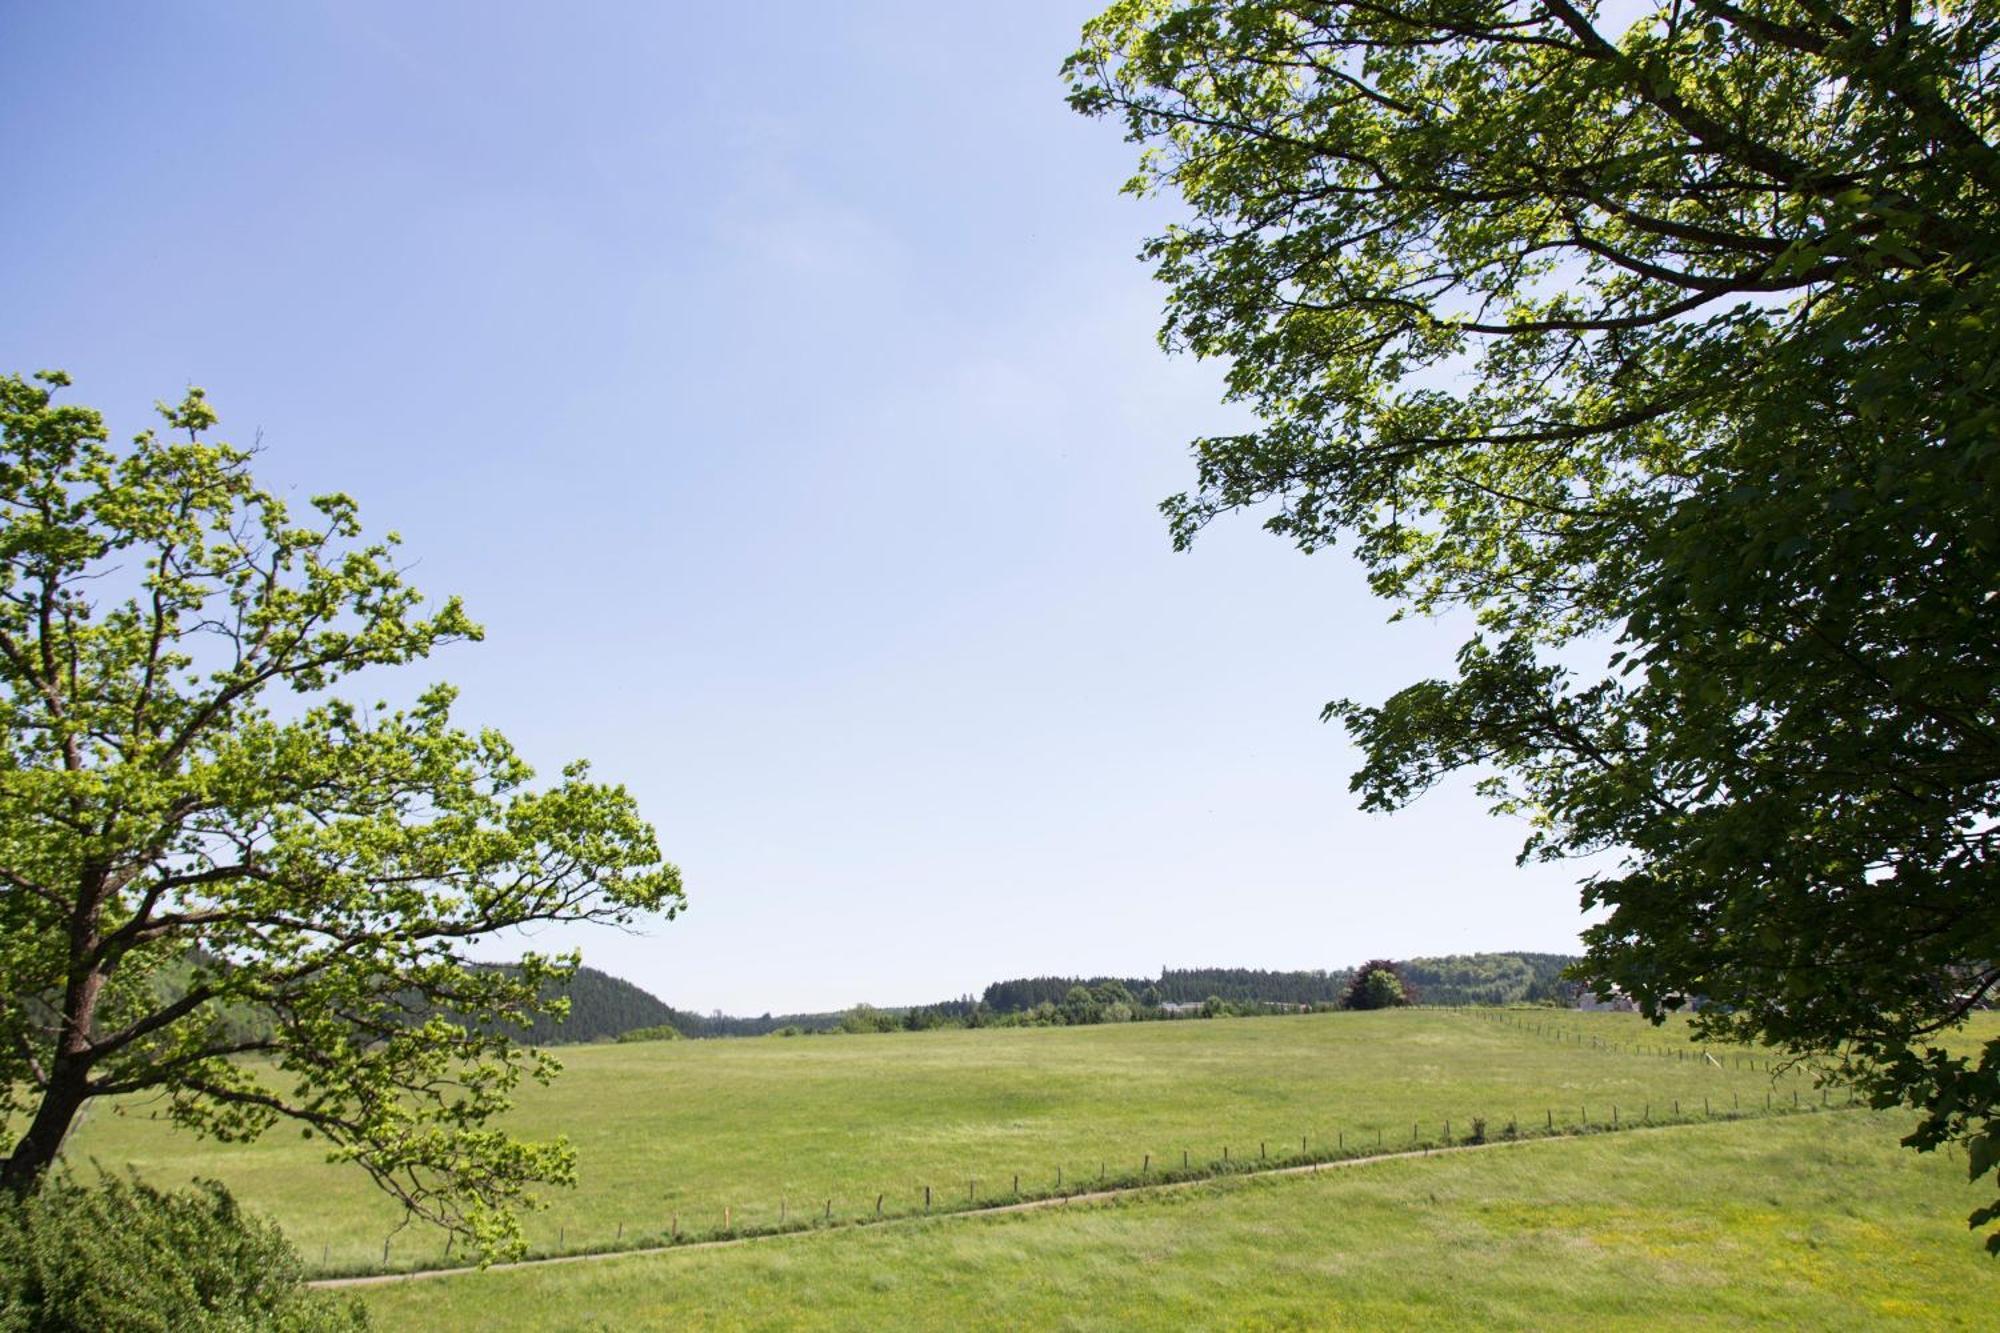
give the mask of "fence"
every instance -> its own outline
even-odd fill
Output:
[[[1295,1152],[1289,1142],[1257,1141],[1255,1156],[1236,1152],[1232,1142],[1215,1143],[1210,1155],[1198,1156],[1192,1144],[1170,1153],[1136,1152],[1114,1173],[1109,1159],[1100,1160],[1095,1174],[1081,1179],[1054,1162],[1037,1171],[1011,1171],[990,1182],[970,1174],[904,1191],[877,1191],[857,1197],[778,1198],[774,1219],[742,1223],[736,1203],[719,1204],[701,1212],[664,1209],[653,1230],[616,1224],[613,1235],[569,1242],[565,1223],[553,1248],[530,1250],[530,1258],[614,1253],[991,1210],[1104,1193],[1309,1168],[1334,1163],[1405,1157],[1487,1144],[1576,1137],[1681,1124],[1772,1118],[1855,1105],[1852,1088],[1837,1102],[1828,1084],[1815,1102],[1793,1086],[1786,1097],[1774,1088],[1746,1107],[1736,1091],[1727,1106],[1718,1105],[1712,1091],[1633,1106],[1616,1103],[1542,1108],[1542,1117],[1478,1115],[1459,1120],[1411,1121],[1408,1139],[1380,1124],[1354,1129],[1337,1127],[1316,1142],[1311,1133],[1300,1134]],[[330,1268],[330,1250],[322,1248],[322,1277],[389,1271],[392,1253],[386,1240],[380,1268]],[[402,1264],[400,1270],[450,1267],[451,1249],[447,1240],[434,1261]],[[1643,1043],[1626,1046],[1644,1055]]]

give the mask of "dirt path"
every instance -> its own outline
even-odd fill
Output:
[[[845,1221],[834,1227],[811,1227],[795,1230],[618,1250],[548,1257],[493,1264],[486,1271],[502,1271],[653,1255],[690,1252],[785,1240],[839,1230],[895,1226],[950,1219],[973,1218],[1095,1203],[1236,1181],[1319,1173],[1394,1161],[1563,1142],[1587,1136],[1581,1132],[1389,1152],[1302,1165],[1280,1166],[1157,1184],[1127,1186],[1017,1202],[955,1209],[943,1212]],[[321,1280],[307,1284],[316,1288],[337,1289],[473,1274],[482,1271],[471,1265]],[[1661,1132],[1768,1118],[1763,1116],[1740,1117],[1621,1129],[1618,1133]]]

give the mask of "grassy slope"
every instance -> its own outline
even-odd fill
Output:
[[[582,1184],[529,1222],[536,1250],[593,1248],[662,1232],[677,1212],[685,1234],[718,1229],[726,1205],[738,1227],[775,1221],[781,1197],[817,1211],[832,1197],[836,1217],[869,1213],[879,1192],[889,1213],[919,1209],[925,1184],[956,1200],[975,1176],[983,1197],[1006,1192],[1018,1171],[1025,1191],[1046,1190],[1059,1166],[1070,1181],[1137,1170],[1146,1152],[1156,1164],[1255,1154],[1262,1139],[1278,1157],[1309,1141],[1409,1143],[1412,1121],[1432,1140],[1449,1118],[1461,1136],[1471,1116],[1532,1122],[1606,1118],[1615,1102],[1628,1122],[1650,1101],[1657,1117],[1678,1097],[1691,1115],[1704,1097],[1758,1106],[1774,1082],[1768,1074],[1558,1042],[1514,1027],[1440,1011],[1136,1025],[587,1047],[562,1051],[568,1070],[552,1088],[525,1090],[515,1128],[535,1136],[567,1133],[580,1149]],[[202,1144],[148,1119],[138,1103],[122,1117],[98,1112],[71,1143],[70,1155],[112,1167],[131,1162],[160,1184],[211,1175],[281,1222],[310,1261],[349,1271],[378,1264],[395,1215],[354,1169],[324,1165],[319,1145],[278,1130],[253,1146]],[[1626,1015],[1563,1016],[1567,1027],[1604,1037],[1666,1041]],[[440,1258],[436,1235],[408,1230],[393,1239],[392,1266],[429,1266]],[[1802,1085],[1796,1077],[1779,1082],[1781,1102]]]
[[[1573,1139],[1261,1181],[1242,1180],[1112,1205],[812,1234],[730,1248],[440,1279],[367,1290],[382,1328],[589,1329],[740,1327],[1613,1327],[1986,1327],[2000,1300],[2000,1266],[1985,1256],[1960,1220],[1973,1201],[1958,1159],[1916,1156],[1896,1147],[1893,1119],[1863,1111]]]

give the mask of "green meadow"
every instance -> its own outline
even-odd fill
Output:
[[[359,1289],[383,1329],[572,1330],[666,1328],[1594,1328],[1989,1328],[2000,1303],[2000,1272],[1961,1221],[1973,1201],[1959,1158],[1917,1156],[1895,1146],[1895,1118],[1861,1110],[1537,1142],[1282,1177],[1247,1177],[1098,1204],[787,1236],[728,1247],[403,1282]]]
[[[562,1050],[566,1072],[550,1087],[524,1089],[511,1127],[529,1136],[567,1135],[579,1150],[581,1182],[528,1220],[531,1253],[585,1252],[654,1241],[677,1228],[684,1239],[814,1219],[922,1214],[927,1186],[936,1211],[1022,1195],[1142,1178],[1220,1162],[1297,1160],[1300,1155],[1462,1141],[1478,1117],[1495,1138],[1512,1122],[1524,1131],[1745,1115],[1827,1097],[1806,1075],[1752,1068],[1743,1051],[1695,1052],[1680,1028],[1655,1029],[1630,1016],[1518,1011],[1509,1023],[1477,1010],[1385,1012],[1099,1026],[590,1046]],[[115,1169],[130,1163],[155,1183],[220,1178],[249,1206],[278,1219],[311,1265],[331,1273],[368,1271],[389,1268],[435,1267],[445,1258],[436,1232],[397,1228],[397,1212],[353,1169],[325,1163],[322,1144],[277,1132],[249,1146],[190,1139],[137,1100],[94,1115],[70,1142],[69,1158]],[[1635,1135],[1527,1149],[1542,1163],[1622,1149]],[[1972,1205],[1955,1197],[1941,1206],[1948,1222]],[[1871,1135],[1893,1142],[1894,1125],[1879,1125]]]

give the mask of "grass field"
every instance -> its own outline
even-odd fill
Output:
[[[1295,1157],[1303,1136],[1309,1149],[1436,1142],[1481,1116],[1496,1135],[1513,1116],[1526,1128],[1637,1119],[1700,1118],[1704,1112],[1818,1097],[1809,1079],[1746,1069],[1728,1052],[1720,1063],[1633,1050],[1632,1041],[1672,1050],[1685,1039],[1619,1015],[1526,1015],[1549,1030],[1482,1020],[1470,1013],[1407,1011],[1057,1029],[1022,1029],[582,1047],[562,1052],[568,1070],[552,1088],[527,1090],[513,1122],[526,1135],[566,1133],[579,1148],[582,1182],[528,1222],[535,1252],[593,1250],[662,1235],[677,1215],[683,1236],[736,1228],[766,1227],[787,1211],[854,1217],[920,1211],[926,1185],[941,1207],[963,1204],[969,1187],[985,1200],[1010,1193],[1017,1172],[1023,1193],[1047,1193],[1060,1170],[1068,1184],[1137,1175],[1147,1154],[1156,1170],[1221,1158]],[[114,1168],[130,1162],[157,1183],[208,1175],[225,1181],[249,1206],[277,1217],[312,1265],[348,1272],[379,1267],[397,1216],[353,1169],[325,1165],[317,1144],[279,1133],[243,1147],[188,1140],[134,1103],[93,1117],[71,1142],[70,1157]],[[390,1267],[433,1267],[443,1257],[437,1234],[412,1228],[390,1238]]]
[[[363,1290],[383,1329],[922,1328],[1737,1328],[1990,1328],[2000,1303],[2000,1265],[1986,1256],[1961,1220],[1972,1202],[1960,1158],[1917,1156],[1895,1146],[1895,1118],[1860,1110],[1540,1142],[1279,1178],[1243,1178],[1115,1203],[814,1233],[721,1248],[406,1282]]]

